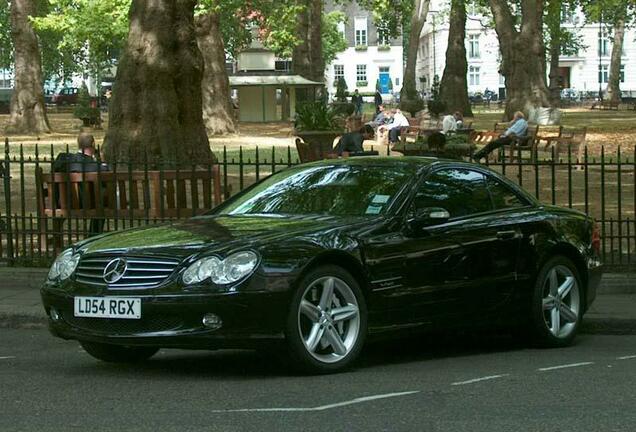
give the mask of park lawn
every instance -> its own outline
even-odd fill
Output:
[[[615,155],[620,144],[623,157],[628,155],[633,158],[635,145],[634,137],[636,130],[636,110],[602,111],[579,108],[563,110],[562,125],[569,127],[588,127],[587,145],[589,154],[599,156],[602,147],[607,155]],[[296,155],[292,125],[288,123],[240,123],[239,133],[225,136],[210,136],[210,147],[220,160],[225,146],[229,159],[239,160],[239,149],[244,148],[243,160],[255,160],[255,148],[259,146],[259,160],[271,162],[271,150],[275,148],[277,163],[282,159],[287,162],[289,146],[292,161],[296,160]],[[11,157],[19,157],[20,148],[17,144],[23,144],[24,158],[35,157],[37,144],[40,156],[55,154],[65,151],[66,147],[74,149],[77,135],[81,132],[81,122],[73,117],[71,112],[50,112],[49,119],[54,133],[38,137],[30,136],[9,136]],[[503,113],[501,110],[488,110],[476,108],[475,117],[465,119],[473,122],[473,128],[480,130],[490,130],[496,122],[501,121]],[[103,141],[105,129],[89,129],[99,146]],[[0,131],[4,129],[9,115],[0,115]],[[373,114],[373,104],[365,104],[364,113]],[[108,125],[107,114],[103,114],[103,125],[106,129]]]

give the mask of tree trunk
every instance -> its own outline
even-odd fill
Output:
[[[198,46],[202,53],[204,62],[204,69],[202,83],[203,117],[206,128],[209,134],[217,135],[236,132],[236,124],[230,94],[229,80],[225,66],[225,49],[219,25],[219,15],[215,13],[208,13],[197,17],[196,24]]]
[[[621,102],[620,83],[620,77],[621,59],[624,41],[625,29],[625,18],[619,18],[614,27],[613,47],[612,48],[610,70],[608,88],[608,94],[610,102]]]
[[[402,100],[412,100],[417,99],[416,78],[416,64],[420,41],[420,35],[428,14],[430,4],[430,0],[415,0],[413,12],[411,18],[411,25],[409,37],[409,43],[407,47],[407,52],[406,65],[404,73],[403,85],[400,93]]]
[[[467,85],[467,68],[468,68],[465,43],[466,15],[466,8],[465,1],[461,0],[452,0],[451,6],[448,42],[448,47],[446,53],[446,63],[440,86],[440,99],[446,104],[448,113],[458,111],[469,117],[473,116],[468,96]]]
[[[557,106],[560,104],[562,83],[559,66],[559,62],[561,50],[562,33],[561,26],[561,18],[562,0],[549,0],[548,5],[548,27],[550,35],[550,42],[549,53],[550,57],[549,88],[550,101],[553,106]]]
[[[325,66],[322,51],[322,22],[323,0],[299,0],[298,2],[303,8],[298,15],[298,23],[296,29],[296,34],[300,41],[300,44],[294,48],[292,55],[292,68],[294,73],[302,76],[312,81],[323,82]],[[296,88],[296,102],[299,103],[310,100],[313,98],[308,89],[304,88]]]
[[[215,159],[210,150],[202,115],[201,85],[203,70],[202,57],[197,45],[194,27],[194,7],[197,0],[133,0],[129,14],[130,22],[129,35],[119,64],[110,107],[110,125],[104,141],[104,147],[107,161],[142,163],[147,159],[151,166],[189,166],[207,163]]]
[[[520,30],[516,30],[511,10],[506,0],[490,0],[490,4],[495,20],[495,29],[498,36],[502,58],[502,62],[500,71],[505,78],[506,86],[506,98],[505,119],[511,120],[515,111],[522,111],[527,115],[537,108],[550,106],[549,95],[545,80],[545,52],[543,38],[543,0],[521,0],[522,21]]]
[[[300,75],[310,80],[311,72],[310,41],[309,31],[310,19],[310,0],[300,0],[298,4],[304,7],[298,14],[298,21],[296,29],[296,36],[299,38],[300,42],[293,50],[292,57],[292,67],[295,74]]]
[[[310,49],[309,53],[310,59],[311,74],[310,79],[317,82],[323,82],[325,67],[322,50],[322,24],[323,0],[311,0],[310,19],[309,31]]]
[[[11,34],[15,51],[15,83],[10,105],[10,117],[6,129],[7,133],[31,134],[50,133],[50,127],[46,112],[43,90],[41,59],[37,36],[28,18],[35,15],[36,11],[35,0],[12,0],[10,7]]]

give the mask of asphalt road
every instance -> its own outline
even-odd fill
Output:
[[[468,337],[429,337],[377,344],[368,349],[355,369],[342,374],[326,376],[298,376],[262,355],[243,351],[198,352],[164,350],[147,363],[132,366],[110,365],[93,360],[75,343],[55,339],[43,330],[18,330],[0,329],[0,431],[348,431],[578,431],[636,431],[636,336],[581,335],[574,347],[556,350],[529,349],[509,339],[490,336]]]

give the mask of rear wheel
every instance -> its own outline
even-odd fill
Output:
[[[567,258],[560,256],[556,256],[547,261],[539,272],[535,285],[535,289],[533,297],[533,331],[535,339],[540,345],[548,347],[562,347],[571,344],[577,333],[582,318],[582,287],[576,266]]]
[[[158,352],[159,348],[153,347],[133,347],[105,344],[89,342],[80,342],[81,345],[88,354],[95,358],[106,362],[115,363],[134,363],[143,361],[148,359]]]
[[[290,354],[295,365],[306,371],[314,373],[326,373],[338,371],[350,365],[358,356],[365,340],[367,329],[367,311],[364,297],[356,280],[342,268],[330,265],[320,267],[310,272],[303,280],[291,303],[288,316],[286,336]]]

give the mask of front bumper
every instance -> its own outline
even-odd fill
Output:
[[[166,294],[161,295],[109,294],[119,297],[141,298],[141,319],[78,318],[74,316],[74,295],[67,291],[44,287],[41,291],[43,303],[49,319],[49,329],[53,335],[66,339],[133,346],[148,346],[209,349],[218,348],[246,348],[257,347],[262,343],[283,339],[289,303],[289,293],[273,293],[268,291],[242,292]],[[201,323],[205,313],[214,313],[222,319],[222,326],[215,330],[207,328]],[[51,308],[55,308],[59,315],[57,320],[51,319]]]

